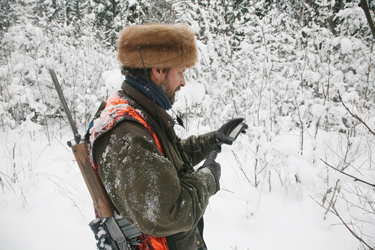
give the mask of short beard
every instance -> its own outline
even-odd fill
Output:
[[[165,81],[161,83],[160,87],[166,95],[170,101],[171,104],[173,105],[175,102],[176,92],[180,90],[181,88],[182,87],[178,86],[175,91],[171,90],[169,87],[169,81],[167,78]]]

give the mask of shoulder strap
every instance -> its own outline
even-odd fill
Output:
[[[168,236],[165,237],[167,242],[168,248],[170,250],[177,250],[177,248],[174,236],[172,235]]]

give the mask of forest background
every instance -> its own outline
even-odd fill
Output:
[[[375,9],[373,2],[342,0],[268,0],[220,1],[200,0],[194,1],[152,0],[30,0],[24,1],[2,0],[0,4],[0,111],[3,149],[0,170],[0,182],[2,189],[2,206],[8,206],[14,196],[21,202],[22,206],[27,207],[27,186],[36,181],[36,162],[38,158],[25,140],[34,141],[38,138],[50,145],[55,141],[61,141],[70,130],[48,72],[49,67],[56,70],[66,98],[80,132],[84,133],[101,100],[105,100],[119,85],[109,83],[112,77],[118,78],[119,65],[116,59],[117,36],[125,26],[153,22],[173,23],[184,22],[196,33],[199,57],[198,64],[186,73],[187,82],[191,83],[191,94],[182,95],[174,109],[185,121],[187,129],[179,131],[182,136],[201,130],[217,129],[224,121],[236,117],[244,117],[250,128],[246,136],[240,140],[237,150],[227,150],[236,164],[236,177],[240,183],[260,191],[256,199],[260,200],[262,192],[274,192],[279,189],[289,198],[298,200],[302,192],[306,192],[321,211],[323,220],[332,215],[358,242],[358,249],[375,249],[375,198],[373,186],[359,183],[336,172],[332,167],[370,182],[375,183],[374,156],[375,102],[373,36],[362,3],[368,5],[371,18]],[[56,184],[61,193],[65,190],[72,203],[79,208],[71,190],[60,185]],[[286,149],[279,144],[281,140],[293,146]],[[302,171],[291,159],[298,159]],[[15,140],[10,134],[17,134],[20,140]]]

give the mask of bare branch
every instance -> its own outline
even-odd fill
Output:
[[[353,231],[341,217],[334,206],[332,208],[334,212],[334,213],[341,221],[344,225],[350,232],[350,233],[362,243],[367,246],[370,250],[375,250],[375,249],[371,247],[360,237]]]
[[[371,15],[367,2],[367,0],[361,0],[360,2],[360,6],[364,11],[368,22],[374,38],[375,38],[375,28],[374,23],[372,19]]]
[[[349,109],[344,103],[341,97],[340,92],[339,94],[339,100],[340,100],[342,104],[345,108],[350,114],[353,117],[363,124],[369,131],[371,133],[375,136],[375,132],[370,129],[372,128],[369,128],[367,124],[357,115],[352,113]]]
[[[328,166],[337,171],[354,179],[354,181],[358,181],[366,184],[371,186],[375,188],[375,184],[372,184],[362,180],[358,178],[346,173],[342,171],[337,169],[329,164],[325,161],[321,159],[319,159],[323,162]]]
[[[350,233],[370,250],[375,250],[375,249],[371,247],[360,237],[355,233],[341,217],[339,213],[337,211],[334,205],[333,205],[330,210],[328,207],[328,209],[318,202],[311,196],[310,196],[318,205],[337,216],[343,224],[350,232]]]
[[[333,192],[331,201],[328,205],[327,209],[324,216],[324,221],[326,218],[326,216],[331,206],[333,207],[335,203],[335,201],[334,200],[336,191],[339,189],[338,185],[340,180],[337,180],[334,190],[334,192]]]

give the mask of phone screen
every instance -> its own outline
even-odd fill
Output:
[[[242,122],[236,126],[231,132],[228,137],[229,137],[229,139],[233,141],[236,140],[236,139],[243,129],[245,123],[243,122]]]

